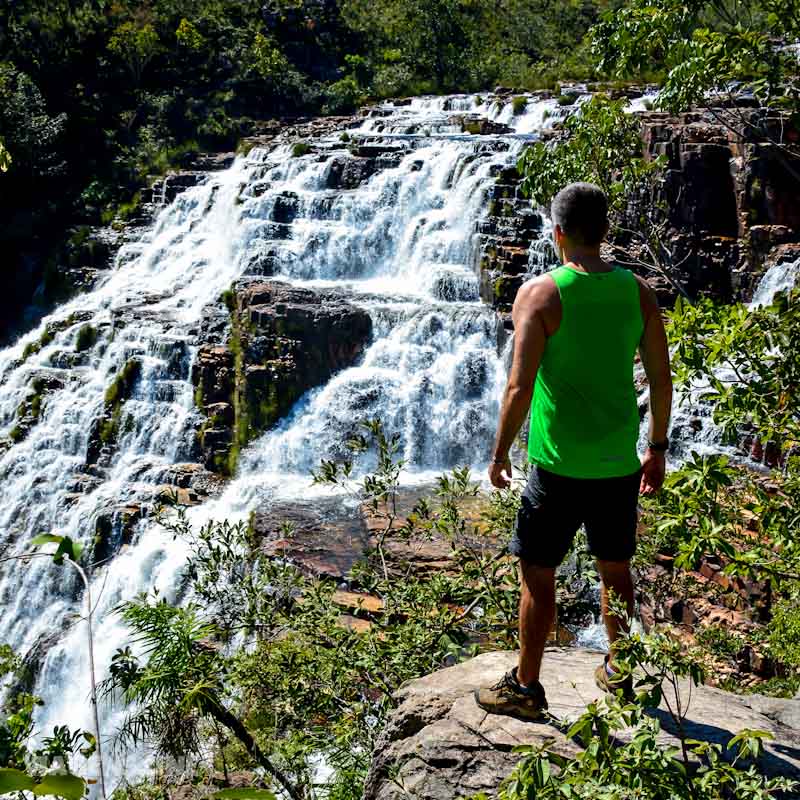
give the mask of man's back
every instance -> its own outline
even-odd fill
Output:
[[[566,264],[548,273],[547,279],[555,282],[561,313],[557,328],[548,335],[537,374],[531,413],[528,455],[532,462],[556,474],[572,477],[596,478],[626,475],[637,470],[640,465],[636,451],[639,423],[637,404],[633,381],[633,361],[644,329],[638,284],[631,272],[611,266],[607,271],[587,272]]]

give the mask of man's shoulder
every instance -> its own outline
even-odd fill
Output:
[[[547,274],[543,274],[525,282],[519,289],[513,307],[512,314],[516,326],[526,320],[539,319],[547,336],[552,335],[559,325],[561,313],[561,301],[558,289],[552,277]]]
[[[631,272],[638,286],[640,303],[643,319],[646,321],[653,313],[659,313],[659,306],[657,296],[655,291],[647,279],[635,273]]]
[[[551,276],[547,273],[535,277],[523,283],[518,291],[516,301],[523,305],[537,307],[546,307],[560,302],[560,297],[557,285]]]

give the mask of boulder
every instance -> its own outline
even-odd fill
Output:
[[[510,774],[520,757],[514,747],[544,745],[567,757],[576,755],[578,746],[566,737],[557,722],[575,719],[588,703],[602,695],[594,684],[593,671],[603,657],[596,652],[575,648],[550,648],[545,653],[542,676],[553,720],[546,722],[525,722],[508,717],[487,714],[475,704],[473,689],[494,682],[517,662],[516,652],[489,652],[406,684],[395,695],[398,704],[377,742],[365,785],[364,800],[398,800],[412,796],[420,800],[454,800],[480,792],[493,796],[502,780]],[[735,733],[745,728],[765,730],[773,735],[760,766],[766,774],[800,779],[800,701],[734,695],[713,688],[699,687],[693,690],[688,714],[684,723],[688,737],[726,745]],[[663,744],[676,744],[666,707],[653,712],[661,721]]]
[[[339,293],[314,291],[275,281],[238,283],[226,297],[229,314],[229,338],[222,344],[216,327],[209,329],[209,343],[200,346],[192,371],[196,403],[206,416],[198,432],[198,444],[202,461],[209,469],[229,475],[235,466],[235,458],[239,448],[272,426],[287,413],[303,393],[328,381],[334,373],[356,363],[371,337],[372,323],[369,313],[349,303]]]
[[[370,178],[378,169],[377,157],[371,156],[357,157],[337,156],[329,161],[326,177],[326,185],[328,189],[341,190],[348,190],[355,189]],[[371,148],[362,148],[368,152]]]

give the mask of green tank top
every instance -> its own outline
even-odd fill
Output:
[[[618,267],[603,273],[585,273],[568,266],[562,266],[549,273],[558,287],[562,309],[561,323],[555,334],[548,338],[536,379],[531,409],[528,448],[530,462],[561,476],[584,478],[620,477],[634,472],[641,466],[637,454],[639,419],[633,376],[634,357],[643,333],[638,283],[631,272]]]

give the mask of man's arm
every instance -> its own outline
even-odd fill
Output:
[[[649,402],[650,406],[649,439],[653,442],[663,442],[667,437],[671,410],[673,389],[667,338],[661,313],[653,289],[643,280],[639,278],[640,294],[644,324],[644,331],[639,350],[641,358],[649,384]],[[642,494],[651,494],[660,489],[665,477],[665,453],[654,451],[648,448],[642,460],[643,470],[641,488]]]
[[[511,482],[512,469],[508,455],[512,444],[525,419],[530,407],[536,376],[547,338],[543,313],[550,302],[552,293],[557,290],[551,280],[543,276],[524,285],[520,288],[512,310],[512,317],[514,324],[514,347],[512,363],[503,399],[489,474],[491,482],[496,488],[507,488]]]

